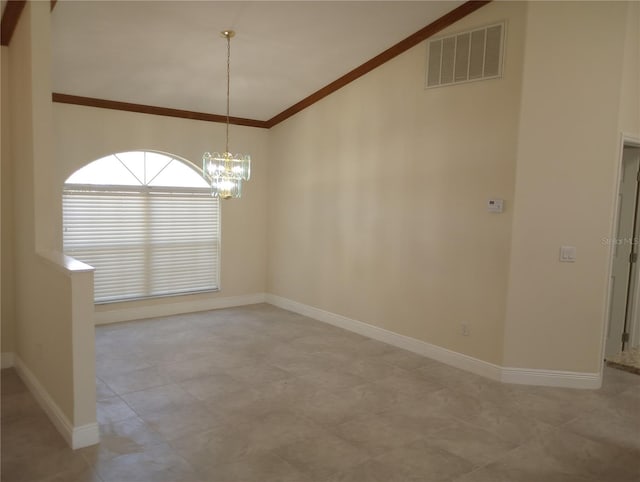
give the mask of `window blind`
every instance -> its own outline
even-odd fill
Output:
[[[129,189],[89,186],[85,189],[77,186],[64,188],[63,199],[64,252],[96,268],[94,281],[95,299],[96,303],[214,290],[218,289],[220,254],[220,218],[219,201],[211,196],[208,191],[183,189],[179,192],[145,187]]]

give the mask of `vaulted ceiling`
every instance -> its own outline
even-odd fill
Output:
[[[237,32],[231,43],[231,115],[266,121],[460,6],[462,1],[118,1],[71,1],[59,0],[52,13],[53,92],[63,94],[215,114],[225,114],[226,40],[219,35],[222,30],[232,29]]]
[[[226,95],[226,41],[219,32],[232,28],[237,34],[231,43],[231,123],[271,127],[433,35],[486,4],[491,0],[403,1],[324,1],[302,0],[298,1],[128,0],[50,0],[52,15],[52,81],[54,101],[216,121],[224,121]],[[1,45],[9,45],[26,0],[0,0],[2,12]]]

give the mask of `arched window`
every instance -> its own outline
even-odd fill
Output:
[[[64,253],[95,267],[95,302],[109,302],[217,290],[219,283],[220,225],[219,201],[211,196],[210,187],[195,168],[187,162],[165,154],[146,151],[134,151],[110,155],[92,162],[77,171],[66,180],[63,192]]]

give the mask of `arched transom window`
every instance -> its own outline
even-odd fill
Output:
[[[63,193],[64,250],[66,254],[95,267],[95,302],[100,303],[217,290],[219,285],[220,209],[218,200],[210,195],[210,187],[195,167],[180,159],[164,154],[146,151],[134,151],[110,155],[92,162],[72,174],[65,182]]]

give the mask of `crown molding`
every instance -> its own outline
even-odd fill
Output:
[[[237,125],[269,129],[310,106],[369,72],[429,38],[491,2],[493,0],[470,0],[461,5],[373,58],[266,121],[261,120],[233,117],[228,118],[230,123]],[[54,102],[158,115],[222,123],[226,123],[226,116],[124,102],[58,93],[53,93],[52,98]],[[52,10],[56,1],[52,0]],[[4,15],[2,25],[4,30]]]
[[[26,0],[8,0],[4,10],[0,24],[0,45],[4,46],[8,46],[10,42],[16,26],[23,10],[26,4]]]
[[[484,0],[480,1],[468,1],[383,52],[297,103],[267,121],[269,129],[327,96],[413,47],[489,3],[492,0]]]
[[[184,110],[130,103],[110,100],[56,93],[52,93],[52,98],[53,102],[125,111],[156,115],[166,116],[221,123],[226,123],[227,119],[224,115],[211,114]],[[229,117],[229,123],[237,125],[261,128],[268,128],[266,121],[235,117]]]

